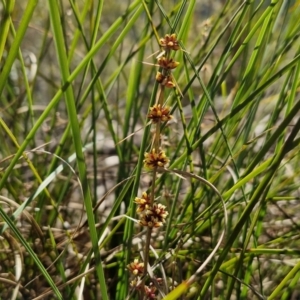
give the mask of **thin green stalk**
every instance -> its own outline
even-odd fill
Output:
[[[38,2],[38,0],[29,0],[26,7],[19,25],[16,35],[10,48],[3,69],[1,70],[0,77],[0,96],[2,93],[4,88],[7,81],[8,76],[12,66],[18,54],[19,49],[24,37],[30,21],[31,21],[32,16],[36,6]],[[9,11],[10,12],[13,8],[13,2],[10,2],[8,7]],[[7,21],[10,22],[10,19]]]
[[[259,19],[251,29],[251,30],[247,36],[244,40],[242,44],[237,51],[234,56],[229,63],[227,67],[224,72],[225,75],[229,70],[230,70],[237,59],[243,51],[244,49],[248,44],[257,30],[261,27],[262,24],[268,16],[270,14],[271,14],[274,8],[274,7],[278,2],[278,0],[272,0],[269,6],[268,7],[260,17]],[[237,39],[236,43],[238,41]]]
[[[283,289],[287,286],[289,282],[295,278],[295,276],[299,276],[298,271],[299,273],[300,267],[300,263],[299,261],[285,277],[275,289],[267,299],[267,300],[278,299],[279,299],[280,295],[281,294]]]
[[[4,11],[2,20],[0,22],[0,62],[2,59],[3,54],[5,47],[5,43],[6,43],[9,32],[9,28],[12,23],[11,16],[12,13],[14,8],[15,2],[15,0],[7,0],[6,3],[5,7],[3,9]]]
[[[84,202],[87,214],[88,221],[93,250],[96,261],[96,270],[101,288],[102,295],[103,299],[108,300],[108,297],[106,283],[100,255],[98,248],[98,237],[95,222],[90,191],[88,182],[84,155],[83,155],[80,132],[75,104],[75,100],[71,84],[65,91],[67,110],[68,108],[68,114],[71,126],[73,140],[75,148],[80,181],[82,182],[84,195]],[[60,17],[57,2],[51,0],[48,1],[52,26],[54,35],[56,49],[61,72],[63,84],[66,84],[70,75],[67,55],[64,47],[65,43],[62,30],[60,24]]]

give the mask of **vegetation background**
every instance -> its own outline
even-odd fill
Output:
[[[300,17],[300,1],[279,0],[195,1],[146,1],[0,0],[0,209],[0,299],[140,299],[140,295],[132,290],[127,265],[141,253],[144,231],[131,218],[136,218],[133,200],[150,186],[152,180],[142,166],[143,155],[151,143],[151,130],[146,116],[150,105],[154,104],[156,90],[156,57],[162,52],[157,38],[176,32],[181,48],[175,55],[180,64],[174,73],[176,88],[170,90],[165,102],[172,107],[173,120],[164,126],[162,142],[170,159],[169,172],[161,174],[156,183],[156,190],[169,213],[165,226],[153,232],[150,264],[157,277],[161,275],[164,285],[156,299],[297,299],[299,295],[299,234],[300,106],[299,91],[300,51],[299,47]],[[216,190],[204,183],[206,179]]]

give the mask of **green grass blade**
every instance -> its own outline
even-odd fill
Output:
[[[96,229],[91,196],[86,175],[86,167],[82,148],[80,132],[77,116],[73,91],[71,85],[65,90],[66,101],[71,127],[73,140],[77,157],[77,163],[80,181],[82,182],[84,194],[84,201],[86,209],[93,249],[96,260],[96,269],[102,292],[103,299],[108,299],[105,278],[101,260],[98,249],[98,237]],[[60,25],[60,19],[57,1],[48,1],[52,26],[54,34],[55,43],[59,62],[62,76],[63,84],[65,84],[69,77],[69,69],[68,60],[65,49],[65,43]]]

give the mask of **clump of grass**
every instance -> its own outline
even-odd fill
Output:
[[[299,69],[299,8],[296,1],[218,1],[205,5],[196,1],[183,2],[135,1],[129,3],[54,1],[47,1],[47,6],[36,0],[22,2],[0,1],[0,137],[3,142],[0,149],[0,297],[6,299],[146,299],[147,295],[159,299],[289,299],[296,296],[299,277],[298,207],[299,197]],[[132,289],[130,271],[138,277],[136,289]],[[159,45],[164,55],[154,54]],[[153,224],[153,214],[158,212],[162,218],[156,217]],[[176,49],[166,48],[170,41]]]

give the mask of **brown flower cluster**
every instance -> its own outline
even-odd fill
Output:
[[[170,108],[167,106],[163,107],[162,108],[160,104],[156,104],[152,107],[150,107],[150,110],[147,117],[153,121],[151,122],[155,124],[159,122],[164,122],[168,121],[172,119],[172,115],[170,113]]]
[[[132,288],[134,288],[140,291],[142,290],[140,289],[144,289],[145,299],[157,299],[157,289],[152,282],[148,285],[145,285],[139,284],[141,281],[141,276],[143,275],[144,271],[144,263],[139,261],[138,259],[133,259],[135,260],[131,263],[127,265],[127,268],[132,275],[133,275],[133,279],[130,284]]]
[[[166,87],[169,88],[173,88],[175,87],[175,83],[173,81],[172,75],[168,74],[170,75],[164,75],[160,72],[158,71],[156,75],[156,81],[161,84],[161,85]]]
[[[146,192],[143,192],[141,197],[136,197],[134,201],[137,205],[136,211],[139,216],[139,224],[142,226],[147,227],[151,230],[163,226],[168,215],[168,213],[165,206],[159,203],[154,202],[152,196]],[[144,263],[139,262],[137,258],[131,263],[127,267],[130,272],[134,277],[130,284],[131,287],[140,292],[144,295],[144,299],[157,299],[157,289],[152,282],[148,285],[141,284],[141,276],[145,274]],[[154,148],[151,153],[147,155],[149,161],[148,163],[151,167],[153,164],[157,165],[163,162],[163,164],[168,161],[163,151],[160,151],[158,155],[156,155]]]
[[[138,205],[137,212],[138,213],[140,213],[148,209],[151,205],[151,200],[149,196],[146,192],[143,192],[142,196],[141,198],[137,197],[135,198],[134,202]]]
[[[141,216],[140,217],[139,223],[143,226],[151,228],[158,228],[162,226],[165,222],[165,220],[168,215],[168,213],[165,206],[159,203],[157,203],[151,204],[151,199],[149,195],[145,192],[144,191],[141,198],[137,197],[136,197],[134,202],[138,205],[137,209],[137,213]]]
[[[157,295],[157,290],[155,286],[154,287],[153,283],[152,283],[148,286],[143,287],[145,288],[145,294],[147,298],[145,299],[157,299],[156,293]]]
[[[140,224],[143,226],[151,228],[158,228],[162,226],[165,221],[166,217],[168,216],[168,212],[164,209],[167,208],[163,205],[158,203],[159,204],[153,204],[153,206],[149,207],[145,212],[141,214],[140,220]]]
[[[160,45],[164,48],[168,50],[172,50],[176,51],[180,49],[180,47],[176,37],[176,34],[170,34],[172,35],[166,34],[165,37],[160,39]]]
[[[167,70],[171,70],[176,68],[179,64],[180,63],[175,61],[171,58],[168,58],[164,56],[158,58],[158,65],[163,68]]]
[[[157,58],[158,64],[162,69],[162,72],[158,72],[156,76],[156,81],[162,85],[168,88],[174,88],[175,84],[171,73],[171,70],[175,69],[179,64],[180,63],[176,61],[169,57],[169,54],[171,50],[176,51],[180,49],[177,39],[175,34],[170,35],[166,34],[165,37],[160,39],[160,45],[163,47],[165,56],[160,56]]]
[[[156,152],[155,148],[154,150],[153,148],[151,152],[146,152],[144,155],[145,159],[144,160],[144,165],[146,169],[152,170],[156,168],[157,167],[164,167],[169,161],[169,160],[164,151],[160,149],[159,152]]]
[[[144,263],[140,262],[139,261],[138,259],[134,259],[134,261],[130,263],[127,267],[130,272],[131,273],[135,276],[142,276],[144,272]]]

